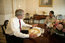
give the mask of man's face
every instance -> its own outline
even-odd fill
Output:
[[[16,16],[19,18],[17,19],[22,19],[24,15],[24,11],[22,14],[23,15]]]

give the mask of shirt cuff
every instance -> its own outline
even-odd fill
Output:
[[[27,33],[25,38],[29,38],[29,33],[28,35]]]

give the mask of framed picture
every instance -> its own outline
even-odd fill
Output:
[[[52,7],[53,0],[39,0],[39,6],[42,7]]]

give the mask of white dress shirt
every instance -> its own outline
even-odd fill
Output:
[[[20,27],[19,23],[19,19],[16,17],[12,18],[11,20],[9,20],[7,28],[5,31],[6,34],[13,35],[17,37],[24,38],[29,38],[29,34],[24,34],[20,32],[20,28],[18,27]],[[21,19],[20,18],[21,24],[21,28],[23,26],[27,26],[32,27],[32,25],[25,24],[23,20]]]

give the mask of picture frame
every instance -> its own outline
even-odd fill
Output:
[[[39,0],[39,7],[52,7],[53,3],[53,0]]]

